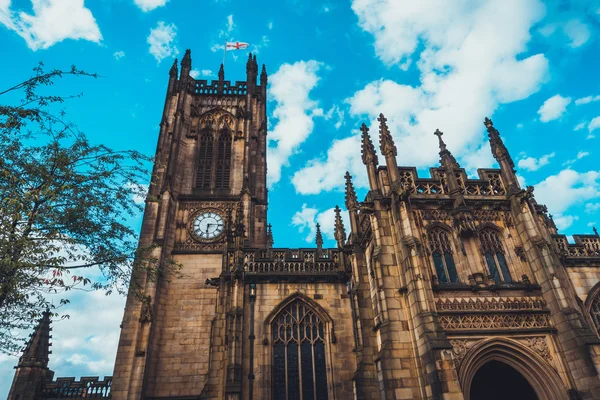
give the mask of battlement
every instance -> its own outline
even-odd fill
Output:
[[[562,235],[552,235],[556,246],[561,256],[567,259],[570,258],[584,258],[588,259],[593,258],[600,258],[600,237],[596,235],[573,235],[575,242],[574,244],[568,242],[566,236],[561,234]]]
[[[54,381],[44,383],[41,398],[46,399],[80,398],[107,399],[111,398],[112,376],[107,376],[102,380],[97,377],[82,377],[79,381],[72,377],[64,377],[58,378]]]
[[[230,81],[224,80],[226,81],[213,80],[209,81],[205,80],[196,80],[190,79],[188,82],[188,92],[194,95],[199,95],[240,96],[244,96],[247,94],[248,86],[246,81],[237,81],[232,85]]]
[[[430,178],[420,178],[415,167],[398,167],[399,177],[399,182],[402,188],[408,192],[417,196],[444,195],[449,194],[444,168],[430,168]],[[457,180],[462,193],[465,197],[472,196],[476,197],[485,196],[492,196],[497,197],[506,195],[506,187],[502,181],[500,169],[477,169],[479,179],[469,179],[466,174],[463,168],[455,170]],[[387,170],[387,167],[380,166],[379,169]]]

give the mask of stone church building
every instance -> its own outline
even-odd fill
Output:
[[[478,179],[470,179],[447,148],[438,130],[440,165],[430,168],[430,177],[419,177],[415,168],[398,166],[395,146],[384,116],[380,114],[378,136],[362,124],[362,154],[370,189],[365,199],[357,199],[350,174],[345,174],[345,203],[350,223],[345,227],[336,206],[335,228],[336,248],[325,248],[318,229],[315,248],[275,248],[267,217],[267,75],[264,65],[260,72],[255,56],[248,57],[246,81],[227,81],[222,66],[216,81],[191,79],[192,57],[187,50],[179,70],[177,62],[171,67],[149,198],[146,205],[139,244],[156,244],[155,256],[181,263],[183,278],[144,280],[144,300],[131,295],[127,300],[113,377],[103,378],[55,378],[48,368],[50,317],[45,315],[20,359],[9,398],[22,400],[42,398],[185,399],[341,399],[444,399],[448,400],[517,399],[563,400],[600,399],[600,236],[574,234],[574,245],[559,233],[545,206],[537,203],[532,187],[520,188],[509,153],[491,119],[484,120],[492,152],[500,169],[479,168]]]

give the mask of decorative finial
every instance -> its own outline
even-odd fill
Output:
[[[440,153],[439,151],[440,159],[440,163],[442,167],[447,168],[451,168],[456,169],[460,168],[460,166],[454,157],[451,153],[447,148],[445,143],[442,138],[443,132],[438,129],[433,134],[438,137],[439,143]]]
[[[360,129],[362,133],[362,147],[361,151],[362,155],[362,160],[365,165],[368,165],[372,163],[376,165],[378,164],[378,160],[374,146],[372,142],[369,134],[369,130],[363,122]]]
[[[218,80],[221,82],[225,81],[224,80],[224,64],[221,64],[220,67],[218,74]]]
[[[346,239],[346,234],[345,229],[341,215],[341,210],[337,204],[334,209],[335,213],[335,225],[334,236],[337,242],[339,247],[343,246]]]
[[[317,223],[316,226],[316,244],[318,249],[322,249],[323,241],[322,233],[321,232],[319,223]]]
[[[267,244],[268,248],[270,248],[272,247],[274,242],[272,230],[272,225],[269,223],[267,226]]]
[[[265,64],[263,64],[262,67],[260,78],[260,80],[261,86],[265,86],[267,82],[267,74]]]
[[[507,161],[511,169],[515,168],[514,167],[514,163],[511,157],[500,136],[499,132],[493,125],[492,120],[486,117],[484,120],[484,125],[486,126],[493,156],[499,163],[502,161]]]
[[[189,49],[187,49],[181,62],[181,64],[182,68],[188,67],[186,68],[191,68],[191,50]]]
[[[379,132],[380,138],[380,143],[381,153],[386,157],[397,156],[397,149],[394,143],[392,136],[386,123],[387,120],[381,112],[377,120],[380,122]]]
[[[345,176],[346,183],[345,184],[345,201],[346,207],[349,211],[353,211],[357,206],[358,202],[357,201],[356,193],[352,181],[352,177],[347,170]]]
[[[173,65],[171,67],[169,72],[170,76],[174,76],[176,77],[178,73],[178,59],[176,58],[175,57]]]
[[[48,308],[42,313],[42,317],[39,321],[34,331],[30,336],[31,338],[27,343],[22,355],[19,360],[18,365],[20,367],[40,367],[45,368],[48,366],[50,350],[49,349],[51,345],[50,340],[53,337],[50,335],[51,329],[51,314]]]

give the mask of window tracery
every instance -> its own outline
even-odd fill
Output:
[[[230,184],[231,153],[232,147],[231,132],[227,129],[222,129],[219,136],[217,160],[216,175],[215,187],[218,189],[225,189],[229,188]]]
[[[201,188],[210,188],[213,156],[213,136],[211,130],[208,128],[203,128],[199,137],[198,160],[196,178],[196,187]]]
[[[592,319],[595,328],[598,335],[600,335],[600,291],[597,291],[591,303],[590,310],[589,308],[589,313]]]
[[[440,228],[429,229],[428,236],[432,258],[437,276],[440,283],[455,283],[459,282],[456,266],[453,258],[453,254],[450,240],[446,231]]]
[[[496,282],[504,282],[509,283],[513,281],[509,271],[505,256],[505,254],[500,236],[495,230],[487,228],[481,231],[479,235],[482,251],[490,274]]]
[[[273,382],[273,390],[272,399],[277,400],[293,400],[302,398],[304,400],[326,400],[328,396],[326,371],[324,334],[325,330],[325,324],[313,310],[305,303],[299,300],[295,300],[284,308],[275,319],[272,324],[273,362],[272,374]]]

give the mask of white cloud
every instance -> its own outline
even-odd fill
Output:
[[[199,79],[197,78],[201,76],[204,77],[208,77],[213,76],[213,71],[208,69],[199,70],[195,69],[192,69],[190,72],[190,76],[195,79]]]
[[[484,168],[497,167],[497,163],[492,154],[490,146],[488,141],[486,141],[477,148],[472,148],[468,147],[464,154],[460,159],[461,165],[471,177],[478,179],[477,170],[479,168]]]
[[[585,207],[585,212],[588,213],[596,213],[599,209],[600,211],[600,203],[587,203]]]
[[[174,56],[180,53],[179,52],[175,43],[177,27],[173,24],[166,25],[163,21],[159,21],[156,28],[152,29],[147,39],[147,42],[150,46],[149,51],[152,56],[154,56],[159,63],[165,58]]]
[[[528,171],[535,171],[544,166],[549,164],[551,158],[555,156],[554,151],[553,153],[544,155],[538,159],[531,157],[527,157],[522,159],[518,161],[518,167],[524,169]]]
[[[118,51],[114,53],[113,52],[113,57],[117,60],[121,59],[121,58],[125,57],[125,52],[123,51]]]
[[[312,132],[314,125],[313,117],[324,114],[318,103],[309,98],[311,90],[317,85],[319,78],[317,74],[322,64],[313,60],[308,61],[299,61],[292,64],[283,64],[270,78],[269,98],[276,103],[271,118],[277,121],[274,127],[268,134],[269,142],[268,151],[269,167],[267,175],[270,188],[281,179],[281,168],[288,165],[290,156],[297,152],[299,147]]]
[[[591,120],[588,126],[588,130],[590,133],[590,134],[595,130],[600,128],[600,116],[597,116]]]
[[[574,127],[574,131],[577,131],[582,129],[586,127],[587,123],[586,122],[582,122],[578,124]]]
[[[573,223],[578,217],[567,214],[569,208],[575,205],[581,204],[600,197],[600,171],[590,171],[582,173],[568,168],[555,175],[550,176],[543,181],[535,185],[535,194],[538,202],[547,205],[550,212],[556,215],[555,221],[560,229],[565,229]]]
[[[144,12],[152,11],[153,10],[159,7],[161,7],[165,5],[169,0],[134,0],[135,5],[136,5]]]
[[[588,96],[581,98],[575,100],[575,105],[579,105],[588,104],[592,102],[600,101],[600,95],[595,95],[597,96]]]
[[[590,153],[586,151],[579,151],[574,159],[568,160],[562,164],[565,165],[571,165],[575,163],[576,161],[589,155],[590,155]]]
[[[273,28],[273,22],[269,22],[267,26],[269,30],[272,30]]]
[[[570,47],[575,48],[579,47],[586,43],[591,36],[590,28],[579,20],[571,20],[566,22],[563,29],[565,34],[570,40]]]
[[[433,7],[430,2],[402,2],[391,0],[355,0],[351,6],[359,19],[360,27],[375,37],[375,54],[388,66],[417,68],[420,74],[420,86],[412,86],[388,80],[379,80],[369,83],[347,100],[350,105],[350,115],[374,122],[380,111],[385,114],[397,145],[399,164],[421,167],[437,162],[437,139],[432,134],[438,127],[446,133],[444,137],[450,149],[458,157],[464,154],[467,148],[478,148],[483,141],[483,120],[486,115],[491,115],[498,105],[523,99],[539,90],[547,75],[548,61],[543,54],[526,55],[527,44],[530,39],[529,29],[544,16],[544,5],[538,1],[513,0],[500,2],[464,1],[451,1],[444,7]],[[341,186],[343,169],[351,166],[350,172],[358,176],[365,175],[360,163],[355,162],[360,155],[359,147],[345,146],[359,141],[347,138],[335,141],[332,146],[344,147],[345,153],[327,151],[328,159],[322,157],[309,161],[306,167],[293,176],[297,191],[315,193]],[[371,128],[376,137],[377,129]],[[405,64],[414,59],[412,65]],[[314,181],[312,188],[307,184]]]
[[[291,224],[297,227],[301,234],[306,234],[305,239],[307,243],[314,243],[316,238],[316,224],[319,223],[324,239],[335,240],[334,234],[335,228],[335,208],[332,208],[321,211],[317,208],[309,207],[304,203],[300,211],[298,211],[293,215]],[[348,229],[349,225],[348,214],[346,210],[342,208],[341,215],[345,228]]]
[[[252,46],[251,52],[256,54],[259,53],[260,49],[267,47],[268,47],[270,40],[267,35],[263,35],[259,43]]]
[[[27,45],[31,50],[46,49],[57,43],[67,39],[82,39],[98,43],[103,39],[95,19],[90,10],[84,6],[84,0],[31,0],[33,15],[22,12],[17,13],[10,10],[11,0],[1,0],[0,5],[0,23],[4,25],[10,30],[14,31],[25,40]]]
[[[565,98],[558,94],[551,97],[545,101],[538,111],[540,118],[540,122],[548,122],[560,118],[566,110],[566,108],[571,101],[571,97]]]

